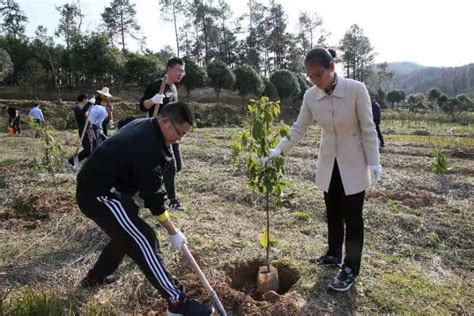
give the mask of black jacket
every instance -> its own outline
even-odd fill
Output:
[[[138,192],[140,197],[144,200],[145,206],[155,215],[162,214],[165,210],[164,203],[167,195],[161,190],[165,171],[168,167],[173,167],[170,146],[167,146],[156,118],[143,118],[132,121],[103,143],[96,149],[81,169],[77,177],[78,182],[77,193],[95,196],[108,195],[113,186],[123,196],[132,196]]]
[[[77,104],[74,109],[74,114],[76,121],[78,125],[78,129],[79,135],[80,137],[82,134],[82,132],[85,126],[86,118],[86,113],[92,104],[89,102],[87,102],[85,106],[81,109]]]
[[[148,109],[144,108],[144,101],[149,99],[153,97],[154,95],[158,93],[161,85],[162,79],[157,79],[147,85],[146,89],[143,96],[140,100],[139,105],[140,103],[140,110],[144,112],[148,111],[150,117],[153,116],[153,112],[155,107],[155,105]],[[164,105],[170,103],[177,102],[178,100],[177,90],[175,85],[169,85],[165,85],[164,93],[166,97],[163,100],[163,104],[161,104],[158,113],[159,113]]]

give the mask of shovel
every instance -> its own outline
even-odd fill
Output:
[[[217,309],[220,316],[227,316],[226,312],[222,304],[217,295],[209,283],[189,250],[185,244],[183,244],[182,249],[183,255],[190,265],[193,270],[198,276],[202,285],[210,296],[213,302]]]
[[[77,148],[73,157],[74,166],[73,167],[74,170],[77,171],[79,167],[79,160],[78,155],[79,151],[82,146],[82,142],[83,140],[89,124],[90,116],[92,108],[92,106],[91,106],[88,112],[88,113],[84,127],[84,128],[81,135],[79,144]]]
[[[163,94],[165,88],[168,75],[165,74],[162,79],[162,82],[158,93],[161,94]],[[153,117],[157,117],[159,106],[159,104],[156,104],[154,109],[153,116]]]

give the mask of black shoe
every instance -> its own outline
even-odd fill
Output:
[[[198,302],[199,301],[185,297],[180,301],[173,304],[170,303],[168,307],[167,314],[169,316],[182,316],[180,315],[189,316],[208,316],[213,314],[214,310],[212,306]]]
[[[88,275],[84,278],[81,280],[80,285],[85,288],[94,287],[104,284],[109,284],[117,281],[119,277],[115,274],[111,274],[101,280],[98,280]]]
[[[356,280],[356,276],[353,272],[351,268],[344,266],[330,284],[328,284],[328,287],[336,291],[342,292],[346,291],[354,284]]]
[[[314,263],[320,266],[325,267],[341,267],[341,259],[339,259],[333,256],[328,255],[324,255],[324,256],[317,257],[313,257],[309,258],[309,262],[312,263]]]
[[[185,209],[179,201],[175,199],[176,200],[171,200],[169,206],[169,210],[172,211],[184,211]]]

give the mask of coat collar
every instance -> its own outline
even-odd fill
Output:
[[[336,87],[334,89],[331,95],[340,98],[344,98],[345,94],[346,86],[346,79],[340,76],[338,76]],[[315,87],[317,92],[316,95],[316,99],[319,100],[323,99],[324,97],[328,96],[325,91],[322,90],[317,87]]]

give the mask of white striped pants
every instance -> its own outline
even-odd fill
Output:
[[[88,194],[81,194],[78,190],[77,199],[81,211],[99,225],[111,239],[102,252],[93,268],[89,271],[89,275],[99,281],[116,270],[125,255],[129,256],[139,267],[156,289],[160,291],[161,295],[171,303],[178,301],[182,295],[182,287],[173,277],[164,265],[156,236],[155,230],[138,216],[139,206],[130,198],[126,197],[120,200],[110,195],[94,197]]]

